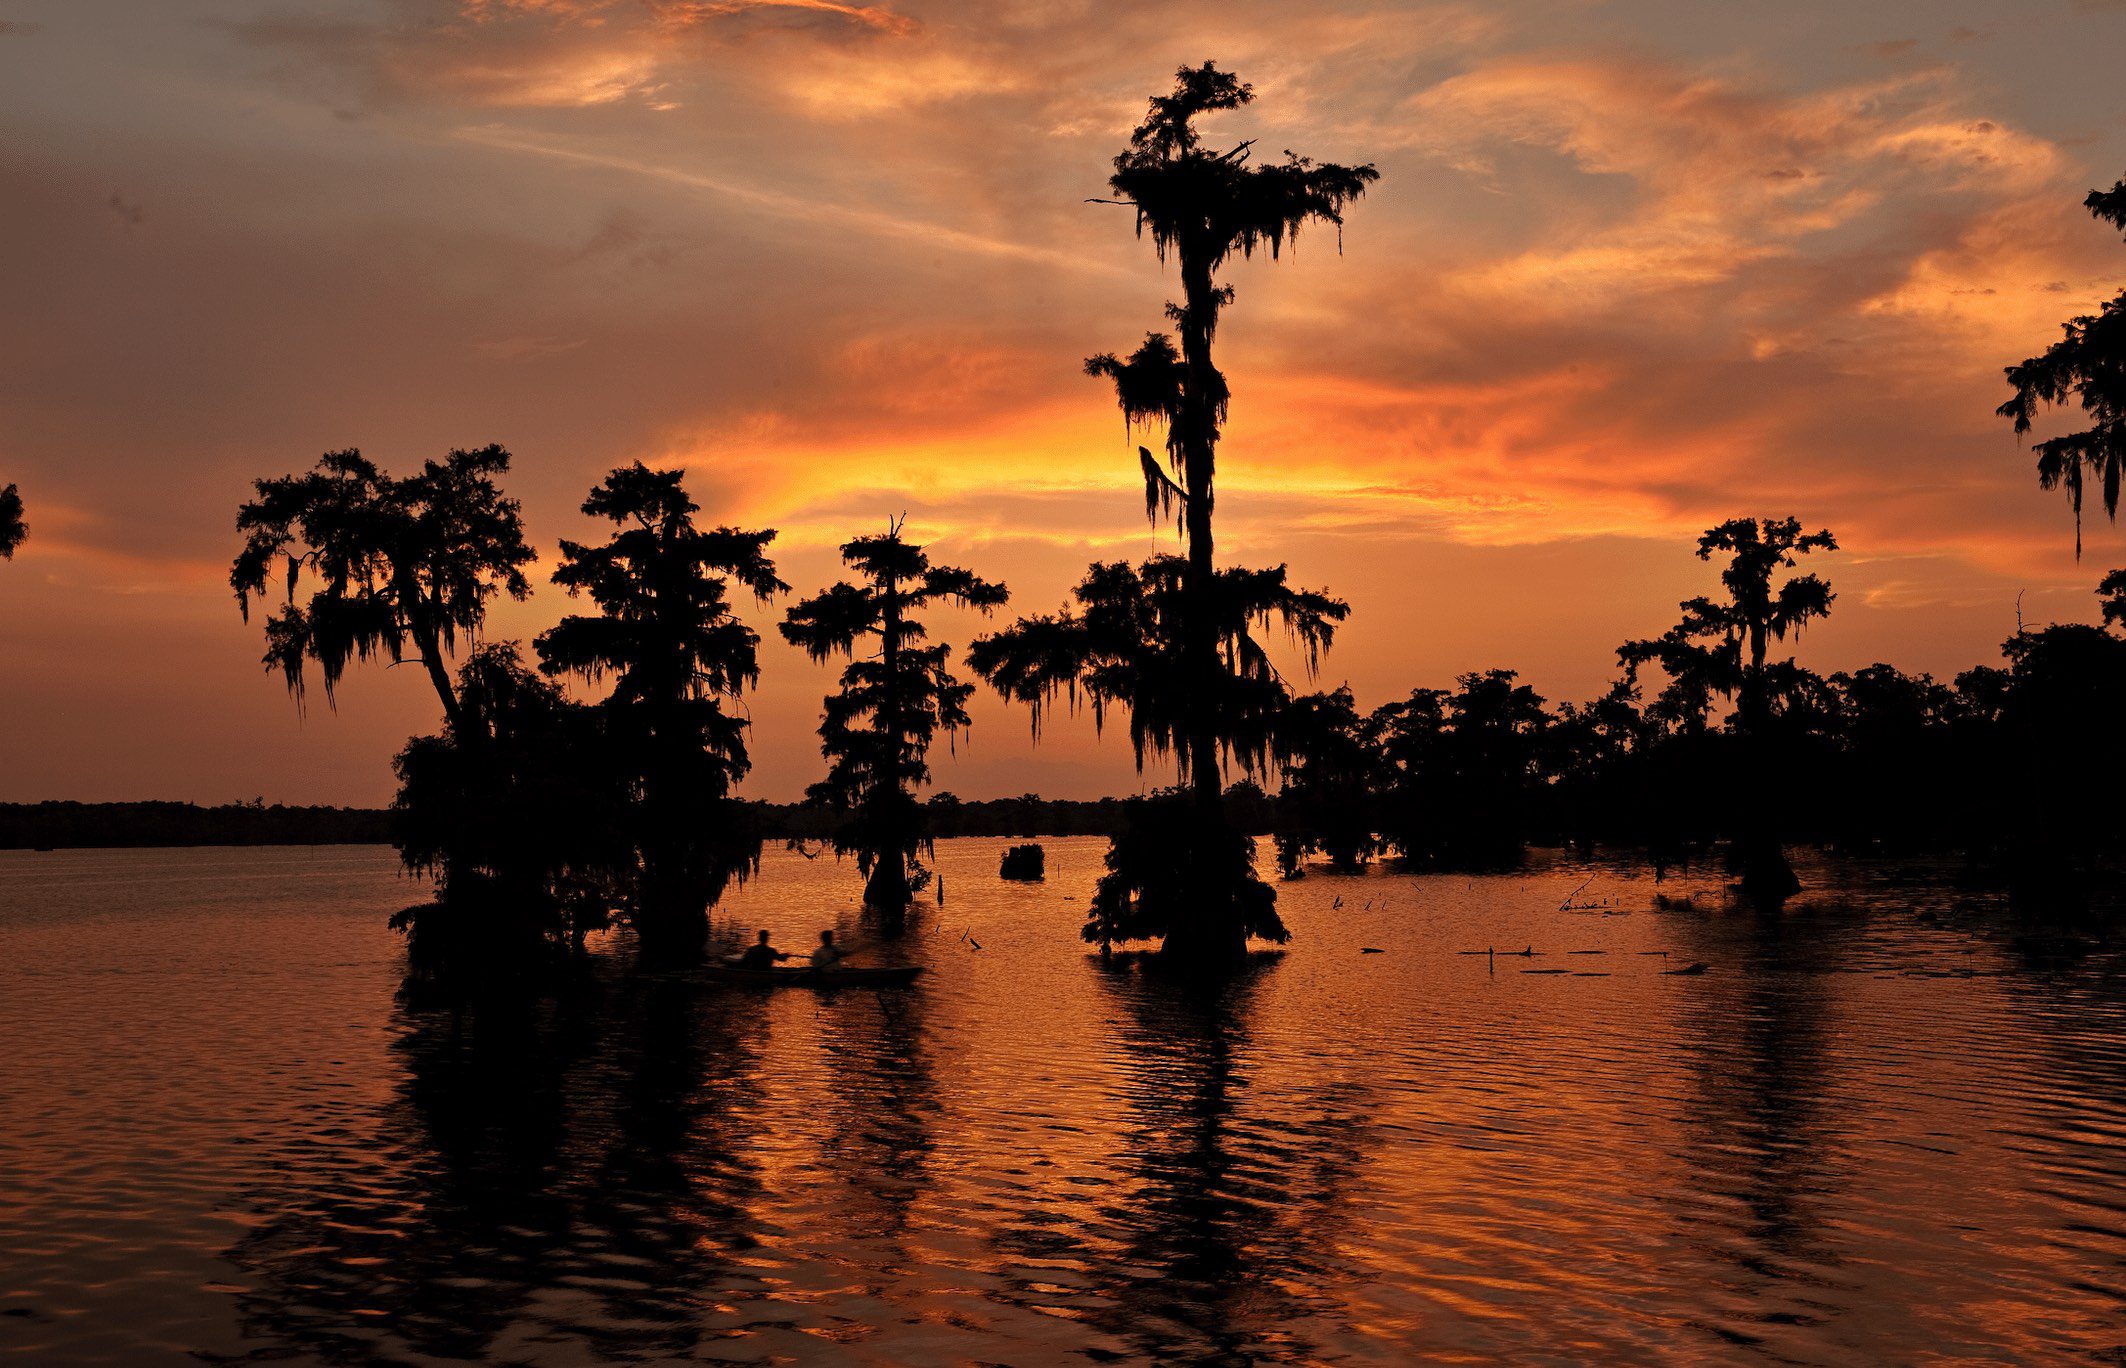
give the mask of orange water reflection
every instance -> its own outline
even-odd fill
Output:
[[[1931,1356],[2043,1359],[2108,1351],[2120,1332],[2126,1001],[2103,949],[2073,959],[1998,932],[1989,912],[1928,872],[1854,874],[1782,917],[1653,909],[1650,885],[1619,868],[1592,871],[1618,916],[1560,911],[1584,868],[1491,878],[1311,877],[1282,891],[1295,946],[1222,990],[1180,993],[1126,964],[1104,965],[1071,938],[1099,844],[1051,842],[1049,882],[1020,888],[993,878],[998,842],[942,845],[949,899],[883,955],[930,966],[913,992],[764,995],[633,979],[605,964],[563,1001],[511,1020],[461,1021],[394,1002],[396,949],[377,915],[407,899],[383,851],[146,852],[0,856],[0,953],[15,967],[0,1026],[13,1047],[0,1090],[0,1347],[41,1363],[463,1360],[488,1363],[1613,1360],[1848,1362]],[[830,920],[856,934],[849,869],[777,856],[730,912],[733,940],[762,924],[793,945]],[[1487,946],[1544,952],[1494,960],[1454,952]],[[1702,959],[1700,978],[1659,972]]]

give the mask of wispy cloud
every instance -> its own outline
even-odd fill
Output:
[[[825,0],[400,0],[392,23],[371,23],[301,14],[270,15],[230,25],[252,46],[281,55],[292,80],[313,82],[322,75],[368,105],[439,104],[510,108],[589,108],[632,100],[658,109],[675,106],[662,96],[675,76],[694,67],[704,48],[783,32],[800,39],[903,39],[918,29],[913,20],[885,6]]]
[[[1082,255],[835,200],[796,195],[731,178],[600,151],[533,140],[492,125],[456,129],[452,136],[463,142],[647,178],[728,199],[779,219],[842,227],[873,236],[1038,264],[1084,274],[1117,274],[1117,268],[1103,262],[1086,260]]]

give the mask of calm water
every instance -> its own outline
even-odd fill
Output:
[[[2117,1361],[2126,1330],[2126,985],[2109,950],[2065,958],[2011,942],[1971,899],[1920,873],[1806,871],[1819,891],[1784,917],[1655,908],[1651,883],[1623,868],[1543,867],[1517,877],[1311,877],[1282,889],[1294,947],[1219,997],[1190,1000],[1088,956],[1074,937],[1101,843],[1052,840],[1047,883],[1017,888],[994,878],[1001,841],[941,845],[947,899],[894,951],[931,968],[909,993],[763,994],[641,982],[612,971],[566,1010],[466,1031],[399,1006],[389,911],[417,897],[383,849],[0,853],[0,1351],[34,1363],[1085,1363],[1161,1357],[1193,1361],[1742,1362]],[[732,931],[765,924],[792,946],[853,915],[854,870],[779,852],[728,908]],[[1543,951],[1531,959],[1456,954],[1484,946]]]

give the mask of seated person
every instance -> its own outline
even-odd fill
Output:
[[[843,950],[835,944],[833,931],[831,929],[820,932],[820,943],[809,956],[810,966],[814,969],[829,969],[835,967],[848,957]]]
[[[770,931],[763,929],[758,932],[758,941],[738,956],[737,965],[743,969],[770,969],[779,961],[790,958],[788,954],[772,947],[770,943]]]

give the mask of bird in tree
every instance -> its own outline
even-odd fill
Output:
[[[10,558],[27,538],[28,528],[24,518],[24,505],[15,485],[11,483],[0,489],[0,559]]]
[[[845,815],[832,840],[837,854],[854,854],[866,879],[864,904],[890,919],[898,918],[930,876],[920,860],[931,848],[925,815],[913,792],[930,778],[927,751],[940,729],[952,738],[971,725],[965,705],[974,688],[951,674],[949,645],[930,645],[920,611],[943,600],[987,613],[1009,600],[1006,586],[983,580],[966,569],[932,565],[923,547],[905,539],[898,521],[885,534],[856,538],[840,548],[843,561],[856,573],[857,583],[841,582],[792,606],[779,630],[816,662],[846,656],[839,692],[827,698],[819,733],[830,773],[808,791],[808,800]]]
[[[353,449],[326,454],[309,473],[255,481],[256,497],[240,508],[236,525],[246,539],[229,578],[247,622],[252,601],[277,584],[286,598],[267,624],[265,666],[282,673],[299,704],[304,696],[307,662],[319,664],[329,702],[350,661],[419,662],[433,683],[452,733],[469,742],[480,729],[462,706],[448,663],[460,642],[475,639],[496,594],[523,600],[530,593],[523,567],[537,557],[524,540],[519,504],[502,494],[499,481],[509,470],[509,452],[492,445],[426,462],[414,475],[393,478]],[[308,600],[297,600],[307,582]]]
[[[1775,904],[1800,888],[1777,837],[1775,816],[1783,772],[1772,758],[1771,735],[1775,718],[1787,699],[1797,697],[1814,681],[1791,661],[1768,661],[1770,643],[1798,633],[1812,620],[1827,617],[1835,596],[1826,582],[1814,574],[1788,576],[1775,584],[1781,571],[1795,569],[1800,555],[1837,548],[1829,530],[1804,534],[1797,519],[1734,519],[1708,531],[1698,540],[1698,558],[1728,557],[1720,578],[1729,598],[1724,603],[1701,597],[1681,603],[1681,621],[1659,638],[1627,642],[1618,653],[1631,679],[1638,668],[1651,661],[1695,696],[1717,695],[1735,703],[1734,726],[1743,747],[1738,831],[1732,854],[1746,896]]]
[[[1254,937],[1282,943],[1289,935],[1275,912],[1275,894],[1252,869],[1252,841],[1195,798],[1204,784],[1201,753],[1193,745],[1201,717],[1209,715],[1214,738],[1209,783],[1218,784],[1221,756],[1248,775],[1266,774],[1278,760],[1280,726],[1287,723],[1291,694],[1258,635],[1275,623],[1297,647],[1308,673],[1316,670],[1349,608],[1326,594],[1290,587],[1284,570],[1222,569],[1207,597],[1193,592],[1188,561],[1167,554],[1135,567],[1123,562],[1095,564],[1074,591],[1074,605],[1055,614],[1030,617],[972,644],[968,663],[1004,696],[1030,706],[1037,735],[1046,710],[1059,699],[1089,707],[1100,725],[1115,706],[1126,710],[1139,770],[1152,758],[1172,758],[1188,797],[1132,806],[1129,829],[1116,837],[1083,934],[1091,942],[1160,938],[1166,953],[1191,964],[1231,960]],[[1205,681],[1184,665],[1193,644],[1204,636],[1212,642],[1217,670]]]
[[[1204,147],[1195,121],[1203,115],[1240,108],[1254,99],[1251,87],[1208,63],[1178,71],[1173,93],[1152,98],[1146,116],[1114,163],[1111,201],[1134,209],[1139,236],[1149,234],[1160,260],[1175,259],[1181,276],[1182,300],[1167,307],[1180,339],[1153,332],[1127,360],[1104,354],[1087,360],[1088,374],[1111,379],[1127,422],[1166,426],[1165,468],[1143,447],[1138,448],[1149,514],[1177,516],[1186,542],[1186,591],[1206,602],[1216,593],[1213,523],[1217,447],[1230,400],[1227,382],[1212,360],[1212,341],[1232,291],[1216,275],[1231,257],[1268,250],[1274,258],[1310,222],[1342,225],[1342,211],[1378,178],[1374,167],[1317,163],[1287,151],[1283,161],[1256,163],[1251,140],[1220,151]],[[1211,709],[1200,709],[1185,728],[1193,796],[1206,820],[1216,820],[1222,793],[1219,738]],[[1194,632],[1183,644],[1181,665],[1194,693],[1209,698],[1221,688],[1213,611],[1190,614]]]
[[[2081,552],[2085,484],[2090,478],[2098,481],[2106,514],[2115,521],[2126,464],[2126,291],[2103,303],[2099,314],[2076,317],[2062,325],[2063,336],[2042,354],[2006,368],[2006,377],[2015,394],[1997,410],[2001,416],[2012,419],[2018,436],[2029,433],[2039,408],[2077,402],[2090,421],[2090,428],[2037,443],[2039,483],[2046,490],[2065,487],[2075,516],[2077,558]],[[2092,190],[2084,202],[2093,216],[2126,230],[2126,180],[2106,191]]]
[[[787,590],[765,552],[775,532],[697,527],[698,504],[687,494],[680,471],[651,470],[639,463],[612,471],[582,504],[583,512],[617,526],[609,541],[594,547],[563,540],[554,583],[595,603],[598,615],[570,615],[537,639],[542,671],[613,685],[604,705],[606,745],[626,776],[634,810],[629,816],[637,869],[633,914],[642,961],[665,966],[699,961],[708,935],[707,909],[732,881],[757,869],[762,841],[731,793],[750,768],[745,719],[728,707],[758,681],[757,633],[736,616],[726,590],[734,580],[763,605]]]

